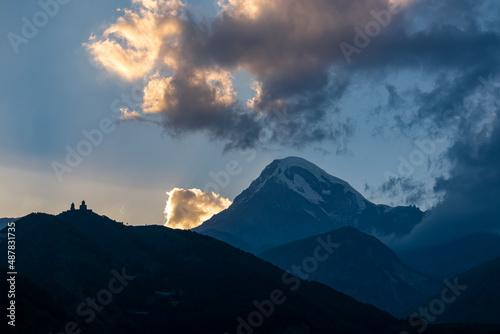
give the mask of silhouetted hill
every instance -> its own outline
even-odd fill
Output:
[[[188,231],[171,230],[161,226],[129,227],[89,212],[69,212],[54,216],[43,214],[31,214],[17,222],[17,266],[23,274],[43,290],[70,315],[68,319],[59,318],[49,324],[54,334],[62,331],[67,322],[75,321],[81,329],[94,333],[236,333],[238,325],[237,317],[248,319],[248,315],[257,310],[253,303],[268,300],[273,291],[280,290],[286,300],[283,304],[275,305],[275,312],[258,328],[261,333],[334,333],[381,333],[388,327],[397,323],[394,318],[370,305],[362,304],[347,296],[317,283],[302,282],[252,255],[245,253],[217,240]],[[94,299],[100,311],[92,311],[88,298]],[[110,294],[113,289],[122,291]]]
[[[208,229],[210,230],[206,230],[201,234],[223,241],[228,244],[239,249],[255,254],[257,251],[253,246],[245,242],[239,238],[229,233],[223,232],[213,229]]]
[[[59,325],[60,319],[70,319],[70,314],[54,301],[52,297],[30,280],[21,275],[17,275],[15,282],[15,323],[16,327],[12,327],[6,324],[12,319],[6,317],[4,313],[10,314],[10,310],[6,311],[10,304],[10,299],[7,301],[7,293],[10,289],[10,285],[7,279],[11,277],[5,270],[0,270],[0,289],[2,296],[0,304],[2,319],[0,327],[2,333],[49,333],[49,331]]]
[[[407,321],[400,321],[368,304],[364,304],[319,283],[302,281],[258,258],[212,238],[188,231],[172,230],[162,226],[127,226],[90,212],[70,212],[55,216],[43,214],[30,214],[16,223],[17,244],[16,249],[19,288],[17,321],[15,331],[2,322],[2,333],[41,334],[66,332],[127,334],[146,333],[294,333],[398,333],[415,329]],[[427,328],[429,334],[440,333],[492,333],[500,327],[438,325]],[[4,253],[6,243],[2,243],[0,248]],[[6,287],[4,278],[0,286]]]
[[[360,301],[370,303],[397,316],[404,316],[407,309],[421,302],[436,292],[440,285],[440,282],[409,267],[398,258],[395,253],[376,238],[363,233],[352,227],[346,227],[320,235],[297,241],[272,249],[260,254],[262,258],[278,266],[295,274],[293,266],[300,265],[303,260],[314,255],[320,240],[329,240],[337,245],[335,251],[323,261],[317,261],[317,269],[309,273],[303,267],[300,271],[305,278],[323,283]],[[311,265],[303,262],[304,265]]]
[[[16,221],[20,218],[0,218],[0,231],[4,229],[10,221],[11,222]]]

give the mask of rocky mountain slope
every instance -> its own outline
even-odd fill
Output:
[[[357,191],[346,182],[327,173],[315,165],[301,158],[290,157],[280,160],[276,160],[266,167],[258,178],[236,198],[230,207],[193,230],[202,233],[208,231],[215,236],[214,230],[226,234],[219,239],[237,247],[246,244],[252,246],[246,251],[261,251],[290,242],[330,231],[345,226],[353,226],[366,233],[377,236],[402,236],[410,232],[422,219],[425,214],[415,207],[400,207],[394,208],[383,205],[376,205],[367,200]],[[243,242],[234,243],[235,238]]]

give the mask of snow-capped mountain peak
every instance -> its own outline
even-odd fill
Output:
[[[262,250],[306,237],[323,233],[346,226],[353,226],[368,234],[386,236],[407,234],[422,219],[423,213],[415,208],[396,208],[390,211],[386,206],[376,205],[367,200],[346,182],[329,174],[315,165],[301,158],[291,157],[279,160],[275,160],[265,168],[257,179],[252,182],[250,186],[234,199],[233,204],[227,209],[212,217],[194,230],[198,232],[212,231],[229,243],[237,239],[239,244],[249,244],[253,250]]]
[[[312,163],[302,158],[296,157],[289,157],[282,159],[273,161],[270,165],[266,167],[259,178],[252,183],[248,190],[251,190],[246,195],[245,201],[247,200],[269,183],[272,182],[282,185],[295,192],[314,204],[320,204],[320,202],[328,202],[327,198],[332,196],[332,187],[342,187],[344,194],[350,193],[356,200],[359,210],[365,209],[366,205],[365,203],[366,199],[345,181],[331,175]]]

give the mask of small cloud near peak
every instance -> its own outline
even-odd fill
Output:
[[[232,203],[230,200],[212,192],[205,193],[198,189],[183,189],[175,188],[166,194],[170,197],[166,202],[165,215],[167,221],[165,226],[176,229],[191,229],[201,225],[205,221],[209,219],[214,215],[228,208]]]

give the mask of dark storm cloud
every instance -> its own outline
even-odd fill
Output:
[[[433,75],[453,71],[461,73],[434,92],[415,93],[415,103],[420,105],[419,118],[428,117],[441,121],[440,111],[452,108],[450,104],[467,95],[475,86],[474,78],[496,70],[495,58],[500,45],[497,33],[480,14],[488,8],[483,1],[416,1],[399,1],[409,6],[397,7],[386,0],[322,0],[230,1],[216,18],[199,21],[192,18],[189,10],[178,1],[150,2],[134,0],[135,7],[105,31],[100,39],[93,39],[86,45],[97,63],[127,79],[156,75],[152,81],[149,76],[149,94],[145,91],[144,113],[162,113],[168,131],[175,134],[204,131],[213,139],[230,141],[228,146],[245,148],[256,144],[262,129],[280,129],[281,133],[273,133],[272,139],[285,145],[300,146],[327,140],[342,142],[352,133],[352,121],[331,116],[336,111],[336,103],[352,85],[360,80],[380,79],[381,68],[391,72],[409,68],[426,71]],[[237,99],[232,86],[231,73],[237,69],[244,69],[255,78],[256,97],[247,104]],[[276,110],[286,110],[288,128],[283,126],[284,121],[273,116]],[[391,95],[389,103],[396,107],[395,87],[386,85]],[[369,37],[366,33],[378,20],[379,34]],[[347,57],[342,45],[350,45],[358,50]],[[367,45],[359,46],[364,37],[370,39]],[[129,32],[135,28],[136,37]],[[120,44],[120,37],[128,42]]]
[[[344,70],[345,60],[338,44],[352,39],[354,26],[362,26],[372,18],[370,11],[387,10],[390,6],[387,0],[339,1],[316,0],[305,2],[296,0],[262,1],[231,1],[215,19],[198,21],[192,18],[190,11],[178,1],[162,1],[154,2],[135,0],[133,9],[124,11],[124,16],[106,29],[100,38],[92,37],[86,45],[97,64],[127,80],[147,79],[142,110],[145,115],[155,113],[163,115],[166,129],[174,135],[192,132],[205,132],[210,138],[229,141],[228,147],[244,148],[256,145],[263,129],[275,131],[270,138],[284,145],[303,146],[311,142],[336,141],[341,145],[352,132],[353,121],[337,116],[336,103],[349,88],[352,74]],[[236,69],[244,69],[255,78],[256,97],[247,103],[236,98],[231,75]],[[287,121],[275,117],[276,111],[286,110]],[[125,116],[134,111],[124,110]]]
[[[492,133],[486,129],[481,135],[463,139],[452,147],[448,153],[450,160],[454,162],[454,167],[449,178],[440,178],[436,184],[435,191],[445,192],[444,200],[434,209],[429,216],[414,232],[409,241],[423,243],[434,243],[460,237],[475,232],[495,232],[500,233],[500,187],[500,126],[497,118],[494,123],[494,129]]]
[[[402,125],[409,126],[423,118],[430,118],[441,126],[446,117],[453,117],[449,110],[474,90],[479,76],[498,71],[496,60],[500,46],[496,22],[487,18],[487,12],[499,8],[484,1],[395,1],[396,5],[386,0],[321,0],[231,1],[215,19],[195,20],[187,8],[178,1],[150,1],[133,0],[135,7],[107,29],[99,39],[93,38],[86,45],[98,64],[128,80],[145,77],[148,81],[143,108],[145,114],[158,113],[164,116],[166,129],[171,133],[206,132],[211,139],[230,141],[228,147],[245,148],[256,145],[263,128],[282,131],[272,135],[272,139],[282,144],[296,146],[328,140],[344,142],[352,132],[352,121],[330,116],[336,112],[336,103],[355,82],[384,79],[384,74],[409,68],[432,75],[443,74],[435,80],[439,87],[430,92],[415,91],[413,102],[419,107],[418,116],[405,121]],[[238,100],[232,85],[232,71],[243,68],[254,77],[256,96],[248,103]],[[398,102],[394,86],[387,85],[391,106],[396,107]],[[283,126],[284,121],[273,116],[276,111],[286,110],[288,128]],[[342,45],[349,45],[358,51],[348,54]],[[376,34],[366,34],[374,25],[380,27]],[[446,73],[454,73],[453,78],[446,77]]]
[[[426,191],[426,184],[423,182],[419,182],[409,177],[392,177],[377,190],[391,197],[396,198],[401,198],[405,205],[419,205],[425,199]]]

